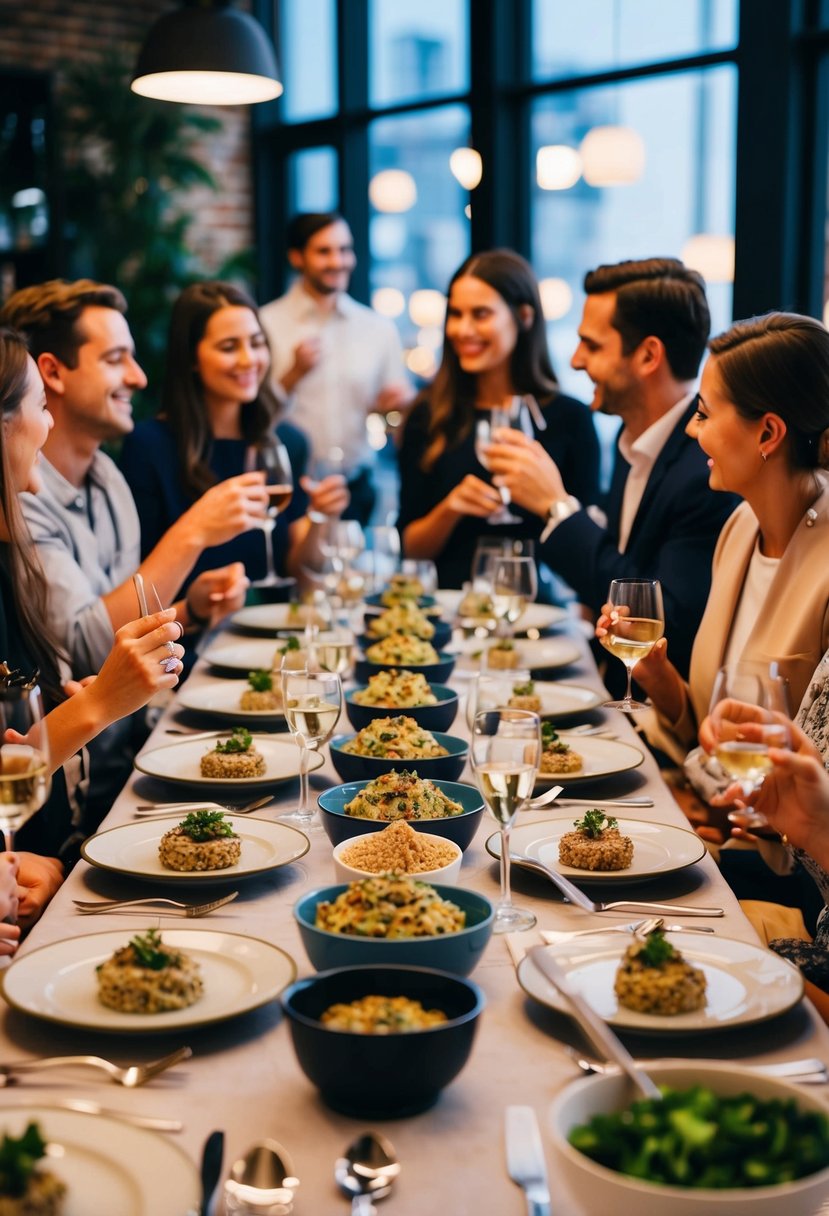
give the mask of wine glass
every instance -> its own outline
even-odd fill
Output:
[[[510,556],[495,559],[492,564],[492,583],[491,592],[494,614],[498,622],[503,622],[503,636],[512,638],[515,625],[522,615],[527,604],[535,600],[538,588],[536,567],[534,559],[528,556]]]
[[[603,706],[629,712],[646,708],[644,704],[632,699],[632,668],[647,656],[664,633],[664,615],[661,586],[657,579],[622,578],[611,581],[608,598],[613,607],[605,636],[600,639],[601,645],[624,663],[627,675],[626,693],[622,701],[605,701]]]
[[[434,595],[438,588],[438,577],[436,563],[429,559],[403,559],[400,568],[402,574],[411,579],[415,579],[421,583],[423,595]]]
[[[376,592],[382,589],[397,569],[399,564],[401,549],[400,537],[396,527],[389,525],[376,525],[366,530],[367,544],[370,557],[370,569],[372,581],[372,590]]]
[[[283,709],[288,726],[301,748],[300,773],[300,800],[296,811],[280,816],[303,828],[320,827],[315,820],[315,807],[309,807],[308,772],[307,768],[309,752],[319,751],[319,745],[330,738],[340,714],[342,703],[342,687],[339,675],[334,672],[282,669]]]
[[[501,840],[501,897],[496,907],[493,930],[497,933],[527,930],[536,923],[536,917],[527,910],[516,907],[511,900],[510,879],[509,837],[515,816],[532,794],[541,754],[540,719],[536,713],[505,708],[480,710],[475,716],[472,728],[470,758],[475,779],[489,812],[499,825]]]
[[[51,788],[51,772],[47,731],[40,689],[35,683],[6,684],[0,688],[0,823],[7,851],[13,851],[16,832],[44,805]]]
[[[475,455],[485,470],[489,473],[488,450],[492,440],[492,432],[499,427],[510,427],[512,423],[512,407],[493,407],[488,413],[488,417],[481,417],[476,421],[475,438]],[[499,487],[498,491],[503,504],[486,518],[490,525],[497,526],[521,522],[521,519],[509,510],[511,496],[507,487]]]
[[[292,468],[287,450],[283,444],[276,441],[266,443],[259,447],[250,446],[246,451],[245,471],[265,470],[266,474],[266,487],[270,500],[266,515],[256,524],[264,532],[265,544],[266,572],[264,578],[251,582],[252,587],[270,587],[282,585],[283,581],[276,573],[273,550],[273,533],[275,529],[277,515],[290,504],[294,488]]]
[[[476,714],[483,710],[509,708],[509,702],[514,693],[514,688],[525,686],[531,681],[531,672],[527,669],[512,669],[508,671],[491,672],[483,670],[471,679],[467,696],[466,711],[467,724],[471,732]]]
[[[350,631],[341,629],[333,629],[318,633],[314,640],[313,647],[319,666],[324,672],[335,673],[343,678],[348,674],[351,663],[353,640],[353,635]]]
[[[778,674],[777,665],[745,661],[720,668],[715,679],[710,704],[709,724],[714,741],[714,756],[727,776],[738,783],[745,798],[759,789],[772,767],[768,754],[769,747],[791,748],[790,711],[787,681]],[[729,812],[729,819],[742,827],[755,831],[769,826],[764,814],[750,808]]]

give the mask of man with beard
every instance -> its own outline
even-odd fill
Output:
[[[586,371],[594,386],[592,409],[623,419],[603,522],[599,521],[568,493],[556,466],[541,447],[516,431],[500,433],[488,456],[497,483],[508,486],[514,502],[547,518],[538,553],[575,591],[579,599],[597,614],[606,599],[611,579],[627,577],[658,578],[662,584],[666,623],[672,662],[687,676],[692,644],[708,597],[714,548],[722,525],[737,504],[734,496],[709,490],[707,459],[694,438],[685,433],[696,409],[695,384],[711,321],[701,276],[674,258],[654,258],[602,266],[586,275],[584,285],[587,295],[572,367]],[[622,685],[623,665],[611,664],[607,673],[608,685]]]
[[[346,473],[351,502],[343,517],[368,522],[376,498],[372,476],[375,454],[367,441],[366,418],[371,411],[384,414],[406,407],[412,395],[403,370],[401,343],[393,324],[346,294],[356,261],[351,231],[345,220],[335,212],[297,214],[290,223],[286,234],[289,263],[299,276],[286,294],[260,309],[260,318],[272,352],[272,381],[275,391],[287,402],[291,420],[304,430],[312,446],[312,471],[320,475],[336,471]]]

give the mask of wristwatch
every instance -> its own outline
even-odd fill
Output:
[[[554,530],[563,521],[582,509],[582,504],[575,496],[570,495],[565,498],[554,500],[547,511],[546,522],[539,539],[540,543],[546,542]]]

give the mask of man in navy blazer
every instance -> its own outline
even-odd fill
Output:
[[[672,660],[686,677],[692,645],[708,596],[713,552],[720,529],[738,501],[732,496],[709,489],[707,458],[685,429],[695,413],[695,383],[711,324],[702,277],[674,258],[655,258],[601,266],[585,276],[586,300],[572,367],[586,371],[594,385],[592,408],[623,419],[603,521],[569,494],[554,463],[538,445],[516,431],[501,431],[488,456],[496,484],[507,485],[514,502],[547,519],[538,554],[574,589],[579,599],[597,613],[606,600],[611,579],[622,577],[654,577],[662,583],[668,643]],[[609,683],[624,689],[622,664],[610,664],[607,673]]]

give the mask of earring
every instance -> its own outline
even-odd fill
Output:
[[[767,459],[767,455],[766,451],[761,448],[760,453],[763,463],[766,463]]]

